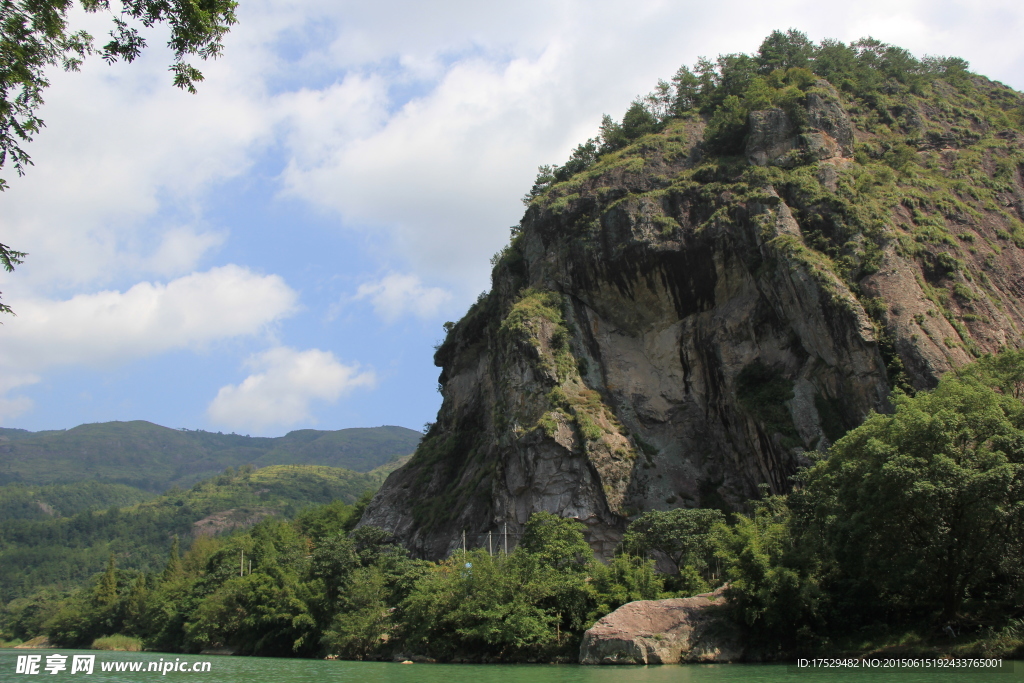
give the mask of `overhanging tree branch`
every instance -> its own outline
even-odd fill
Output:
[[[224,37],[236,21],[235,0],[121,0],[118,9],[112,8],[110,0],[80,0],[84,10],[91,13],[103,11],[112,13],[111,40],[99,50],[94,47],[92,36],[86,32],[69,30],[67,17],[74,0],[0,0],[0,171],[9,164],[20,177],[33,162],[24,148],[45,124],[36,114],[43,101],[43,92],[50,84],[46,77],[47,68],[59,67],[67,71],[78,71],[85,57],[97,51],[106,62],[134,61],[147,45],[139,30],[163,23],[172,29],[168,47],[175,53],[170,68],[173,85],[191,93],[196,93],[195,84],[203,80],[203,74],[185,59],[195,55],[204,60],[221,56]],[[0,262],[8,273],[26,254],[0,244]],[[0,303],[0,313],[12,313],[9,306]],[[0,176],[0,192],[6,190],[8,184]]]
[[[27,254],[23,252],[16,251],[1,243],[0,244],[0,263],[6,272],[12,272],[15,265],[20,265]],[[0,302],[0,313],[14,314],[9,306]]]

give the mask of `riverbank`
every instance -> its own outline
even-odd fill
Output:
[[[926,637],[914,630],[897,633],[878,633],[868,637],[848,637],[835,642],[825,641],[820,647],[785,653],[749,646],[744,656],[730,661],[751,664],[793,664],[800,659],[829,658],[866,660],[873,659],[989,659],[1024,660],[1024,640],[1017,625],[1012,625],[1000,630],[985,630],[944,637]],[[506,665],[529,664],[565,665],[579,663],[578,657],[567,649],[557,656],[545,659],[533,658],[503,658],[463,653],[443,662],[426,656],[398,652],[389,656],[368,656],[361,660],[330,655],[324,659],[345,661],[390,662],[412,661],[416,663],[476,665]],[[145,649],[137,639],[111,635],[93,642],[92,651],[142,652],[160,655],[192,656],[196,655]],[[44,635],[25,641],[0,641],[0,649],[54,649]],[[201,655],[234,655],[233,651],[204,651]],[[726,661],[711,657],[701,661],[683,662],[719,664]],[[622,664],[640,664],[623,660]]]
[[[958,632],[951,626],[952,633],[926,636],[914,630],[890,634],[880,634],[873,637],[849,638],[839,642],[835,648],[829,648],[825,654],[839,654],[866,658],[887,657],[930,658],[985,658],[1024,659],[1024,629],[1018,621],[1000,629],[984,628],[966,632]]]
[[[156,653],[119,653],[82,650],[59,650],[70,661],[75,654],[94,657],[94,675],[89,678],[104,683],[140,683],[140,672],[162,670],[166,664],[177,665],[169,677],[225,683],[249,683],[253,681],[273,681],[277,683],[350,683],[355,680],[364,683],[855,683],[869,679],[871,683],[983,683],[991,680],[992,670],[954,669],[908,670],[897,666],[875,668],[866,674],[859,668],[800,668],[785,664],[753,664],[613,667],[608,666],[501,664],[485,665],[463,664],[412,664],[249,657],[213,657],[198,655],[167,656]],[[23,656],[25,651],[1,650],[0,671],[14,673],[18,656]],[[1024,662],[1013,662],[1014,672],[1001,681],[1011,683],[1024,677]],[[203,669],[208,664],[209,668],[203,676],[177,673]],[[30,653],[44,657],[56,651],[36,650]],[[70,676],[69,670],[52,677]]]

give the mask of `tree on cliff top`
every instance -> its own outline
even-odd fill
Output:
[[[791,28],[786,31],[773,31],[754,54],[735,53],[720,55],[713,61],[702,56],[693,67],[681,66],[670,82],[661,80],[650,94],[634,99],[621,122],[604,114],[598,140],[592,140],[598,153],[581,156],[579,148],[567,164],[541,166],[535,184],[523,201],[528,205],[555,183],[564,181],[597,162],[601,156],[623,148],[644,135],[662,130],[672,119],[700,114],[709,121],[704,137],[712,154],[735,155],[742,150],[749,111],[777,107],[797,116],[804,97],[820,76],[851,97],[864,99],[864,106],[875,107],[882,89],[892,90],[893,85],[915,92],[939,78],[962,86],[970,75],[967,61],[954,57],[926,57],[920,60],[904,49],[867,37],[848,44],[827,38],[816,45],[802,32]],[[1024,123],[1024,112],[1013,115]]]

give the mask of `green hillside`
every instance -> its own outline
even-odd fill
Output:
[[[35,488],[22,485],[0,486],[0,604],[47,586],[60,590],[73,587],[102,569],[112,552],[121,567],[149,572],[163,568],[173,536],[179,536],[183,550],[197,537],[216,535],[248,527],[265,518],[276,516],[292,517],[310,505],[339,501],[350,506],[368,492],[376,491],[385,477],[404,459],[365,473],[323,466],[278,465],[255,470],[248,466],[207,479],[186,490],[175,488],[164,495],[122,507],[115,503],[105,510],[81,509],[89,502],[141,495],[128,487],[91,482]],[[50,510],[42,513],[40,501]]]
[[[12,520],[38,520],[70,516],[90,510],[129,506],[152,499],[154,494],[130,486],[92,481],[83,481],[78,483],[36,486],[23,484],[11,484],[0,487],[0,523]]]
[[[366,472],[413,452],[421,435],[417,431],[395,426],[344,429],[336,431],[298,430],[278,438],[251,437],[242,435],[171,429],[143,421],[86,424],[68,430],[37,432],[6,428],[0,429],[0,484],[52,485],[88,480],[125,485],[158,493],[172,486],[186,487],[231,467],[289,464],[318,465],[343,468],[357,472]]]

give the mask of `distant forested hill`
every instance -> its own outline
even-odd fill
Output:
[[[86,424],[67,430],[34,432],[18,429],[0,428],[0,484],[53,485],[89,480],[121,484],[160,493],[173,486],[184,487],[233,467],[251,464],[257,467],[288,464],[319,465],[343,468],[357,472],[367,472],[413,452],[421,435],[418,431],[395,426],[344,429],[335,431],[297,430],[276,438],[251,437],[242,435],[171,429],[143,421]]]
[[[35,487],[27,484],[11,484],[0,487],[0,605],[46,586],[58,590],[69,590],[102,569],[112,553],[117,557],[118,566],[142,572],[159,571],[164,565],[174,537],[179,537],[183,551],[198,537],[213,536],[247,528],[267,517],[292,518],[310,506],[330,504],[349,506],[376,490],[387,475],[405,460],[401,459],[365,473],[323,466],[279,465],[256,469],[248,466],[228,470],[185,489],[173,488],[164,495],[153,497],[122,485],[93,482]],[[99,502],[108,504],[105,509],[96,509]]]

